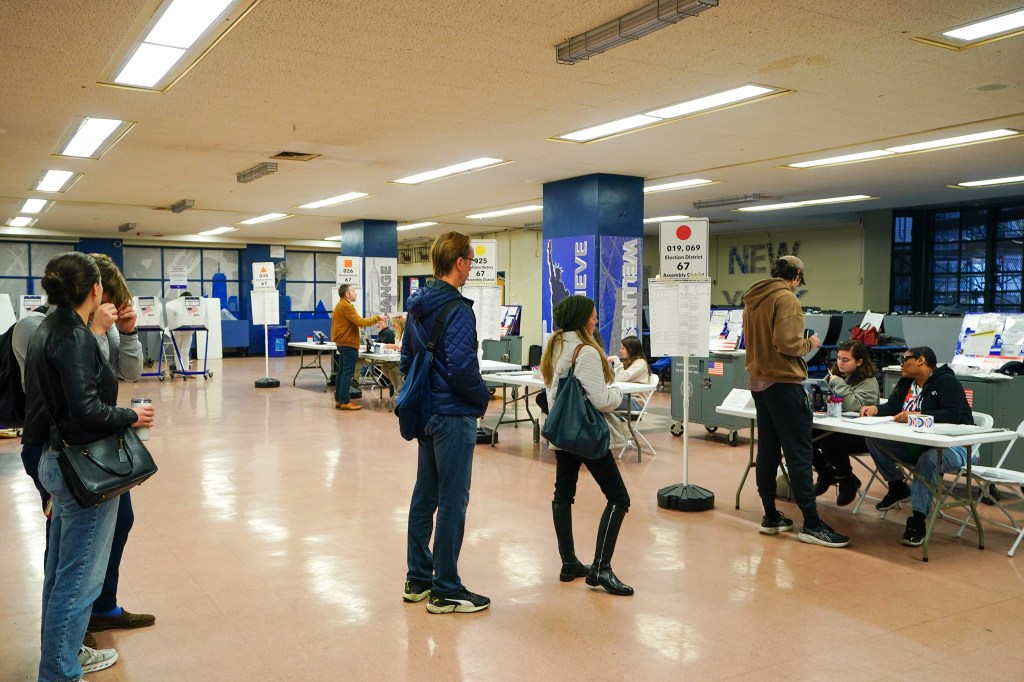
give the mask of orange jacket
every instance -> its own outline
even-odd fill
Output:
[[[332,341],[339,347],[345,346],[358,349],[360,347],[359,328],[366,327],[373,325],[379,320],[381,316],[375,316],[368,318],[363,318],[358,315],[352,303],[342,297],[332,312],[331,335]]]

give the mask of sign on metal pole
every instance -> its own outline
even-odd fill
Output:
[[[661,222],[660,227],[661,277],[668,279],[684,279],[709,276],[708,247],[709,219],[705,218],[694,218],[683,221]]]

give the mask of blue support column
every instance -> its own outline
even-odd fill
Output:
[[[380,297],[382,310],[363,310],[364,315],[376,314],[377,312],[392,313],[391,302],[397,303],[398,298],[397,291],[397,221],[362,219],[341,223],[341,235],[340,254],[344,256],[358,258],[362,265],[362,276],[359,294],[361,300],[365,300],[370,282],[365,258],[385,258],[396,259],[393,273],[386,273],[382,270],[379,281],[375,281],[373,285],[381,287],[381,291],[377,292]]]
[[[259,262],[272,262],[270,255],[270,246],[263,244],[250,244],[240,252],[239,273],[240,282],[239,291],[239,316],[244,319],[252,320],[250,297],[252,286],[252,264]],[[261,355],[264,351],[264,333],[261,326],[250,325],[250,334],[249,355]],[[279,296],[286,283],[282,282],[279,287]]]
[[[552,331],[552,310],[561,299],[570,294],[582,294],[596,300],[600,334],[607,350],[616,354],[622,337],[631,335],[642,336],[643,209],[643,178],[608,174],[594,174],[547,183],[543,187],[543,228],[544,250],[542,296],[542,314],[545,332]]]

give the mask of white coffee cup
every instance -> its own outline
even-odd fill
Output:
[[[147,406],[152,405],[152,400],[148,398],[132,398],[131,403],[130,403],[133,408],[137,406]],[[150,431],[149,427],[135,427],[136,433],[140,440],[144,441],[148,440]]]

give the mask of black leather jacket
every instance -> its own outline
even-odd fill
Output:
[[[30,445],[44,445],[48,440],[54,449],[62,448],[61,439],[71,443],[88,443],[112,434],[136,421],[138,416],[132,409],[116,407],[118,388],[117,378],[101,354],[93,334],[74,310],[62,306],[46,318],[30,339],[26,359],[26,394],[33,393],[42,400],[28,400],[23,442]]]

